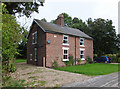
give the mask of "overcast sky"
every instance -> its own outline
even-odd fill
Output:
[[[39,8],[39,14],[35,13],[32,14],[32,19],[34,18],[39,19],[46,18],[48,22],[49,22],[54,19],[56,19],[58,15],[64,12],[71,16],[72,18],[77,17],[82,20],[85,21],[89,18],[91,17],[93,19],[101,18],[106,19],[111,19],[113,22],[113,26],[115,26],[117,33],[118,31],[118,3],[120,0],[45,0],[44,6],[42,7],[41,5]],[[29,21],[32,21],[30,18]]]

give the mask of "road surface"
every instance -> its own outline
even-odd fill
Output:
[[[118,74],[120,78],[120,73],[116,72],[118,73],[113,73],[111,74],[98,76],[88,80],[81,82],[76,82],[62,86],[63,87],[118,87],[118,86],[120,82],[118,76]]]

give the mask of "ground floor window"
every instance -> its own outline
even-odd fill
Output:
[[[37,48],[35,48],[35,61],[37,61]]]
[[[68,49],[70,48],[64,47],[63,48],[63,61],[68,61],[69,60],[68,57]]]
[[[81,60],[85,60],[84,53],[85,53],[84,50],[86,49],[81,48],[80,51],[80,56]]]
[[[30,59],[32,62],[32,54],[30,54]]]

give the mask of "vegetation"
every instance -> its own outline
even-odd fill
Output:
[[[81,58],[77,58],[76,61],[79,63],[77,64],[81,63]]]
[[[16,59],[16,63],[19,63],[26,62],[26,59]]]
[[[3,2],[8,6],[6,7],[9,12],[11,15],[15,15],[15,13],[17,13],[21,16],[26,15],[24,16],[30,17],[30,16],[33,12],[37,12],[38,14],[38,9],[41,4],[40,2],[33,2],[35,3],[31,2]]]
[[[53,67],[56,68],[58,67],[58,64],[56,60],[54,60],[54,62],[52,64]]]
[[[102,64],[98,63],[94,63],[96,64],[88,64],[84,65],[70,66],[65,67],[55,68],[54,69],[62,71],[66,71],[76,73],[83,74],[91,76],[102,75],[110,74],[111,73],[118,72],[118,65],[116,64],[104,64],[100,63]]]
[[[65,61],[63,62],[67,65],[65,66],[69,66],[74,65],[74,60],[75,62],[73,55],[71,54],[69,54],[69,61]]]
[[[88,56],[86,59],[87,63],[91,63],[89,64],[93,63],[92,59]]]
[[[23,34],[22,34],[25,30],[25,29],[20,27],[17,23],[15,19],[15,17],[14,17],[8,13],[7,8],[6,10],[6,5],[2,3],[2,9],[4,14],[2,14],[2,24],[3,22],[2,29],[2,56],[3,60],[2,61],[2,70],[3,76],[9,74],[7,73],[14,72],[16,70],[15,65],[15,55],[18,54],[19,54],[17,50],[18,45],[21,40],[21,39],[23,36]]]

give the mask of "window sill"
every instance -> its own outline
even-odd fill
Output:
[[[64,45],[69,46],[69,44],[63,44],[65,43],[61,44]]]
[[[85,60],[85,58],[80,59],[83,60]]]
[[[32,43],[32,45],[33,45],[38,43]]]
[[[63,59],[63,61],[69,61],[69,59]]]
[[[80,45],[80,47],[86,47],[84,45]]]

